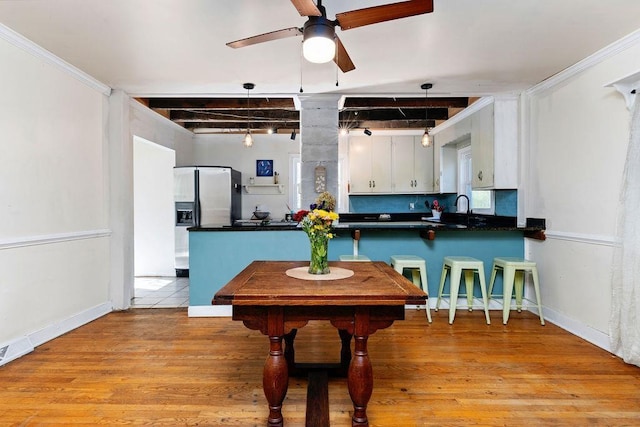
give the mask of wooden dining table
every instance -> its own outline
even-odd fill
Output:
[[[406,304],[424,305],[427,298],[426,294],[384,262],[330,262],[330,275],[310,276],[303,273],[309,262],[289,261],[254,261],[215,294],[212,304],[232,304],[232,319],[242,321],[247,328],[260,331],[269,338],[269,352],[263,369],[263,388],[269,407],[268,426],[283,426],[282,405],[287,392],[290,375],[308,374],[306,426],[329,426],[328,391],[328,376],[347,375],[348,390],[354,407],[351,426],[368,426],[367,405],[373,392],[373,371],[367,348],[368,337],[378,330],[391,326],[395,320],[404,320]],[[294,341],[297,331],[312,320],[327,320],[338,330],[341,343],[340,362],[333,364],[304,364],[295,362]],[[350,347],[353,339],[354,345],[353,354]]]

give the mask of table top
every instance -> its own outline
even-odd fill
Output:
[[[268,306],[307,306],[330,305],[346,306],[363,305],[390,305],[423,304],[427,297],[424,292],[384,262],[329,262],[330,266],[353,270],[353,276],[335,280],[304,280],[288,276],[285,272],[289,269],[309,265],[304,261],[254,261],[215,294],[212,304]]]

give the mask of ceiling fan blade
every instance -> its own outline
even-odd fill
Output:
[[[336,43],[336,54],[334,58],[334,62],[336,63],[343,73],[351,71],[355,69],[355,65],[353,63],[340,39],[336,35],[335,39]]]
[[[293,27],[284,29],[258,35],[235,41],[227,43],[226,45],[233,48],[239,48],[274,40],[302,35],[302,29],[297,27]]]
[[[433,0],[410,0],[406,1],[360,9],[336,14],[336,20],[342,30],[346,30],[377,23],[408,17],[433,12]]]
[[[312,0],[290,0],[301,16],[321,16],[321,12],[316,5]]]

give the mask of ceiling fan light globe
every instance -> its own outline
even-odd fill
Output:
[[[303,43],[303,55],[307,61],[314,63],[324,63],[332,61],[335,56],[335,52],[336,48],[334,40],[321,36],[316,36],[305,39]]]

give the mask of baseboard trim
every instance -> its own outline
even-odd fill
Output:
[[[188,306],[188,317],[232,317],[232,305],[219,305],[215,306]]]
[[[2,351],[3,355],[0,359],[0,366],[8,363],[33,351],[35,347],[34,346],[28,337],[25,336],[13,341],[0,345],[0,351]]]
[[[550,322],[563,329],[611,353],[612,352],[608,335],[592,328],[582,323],[543,306],[543,314],[546,322]],[[188,317],[232,317],[232,305],[225,305],[223,306],[189,306],[188,311]],[[502,310],[502,299],[492,298],[489,305],[489,310]],[[528,301],[523,306],[523,310],[528,310],[538,316],[537,306]],[[425,306],[413,305],[406,305],[404,309],[423,309]],[[431,298],[430,303],[431,310],[435,308],[436,298]],[[445,305],[440,310],[448,310],[448,300]],[[461,304],[459,309],[466,309],[466,304]]]
[[[4,357],[0,358],[0,366],[31,352],[38,346],[105,315],[113,310],[111,302],[105,302],[105,303],[95,306],[61,321],[52,324],[40,330],[5,344],[0,344],[0,350],[6,348]]]
[[[613,354],[611,347],[610,338],[608,334],[602,332],[592,328],[585,324],[574,319],[568,317],[560,313],[543,306],[543,313],[545,320],[563,329],[608,352]],[[534,306],[527,309],[537,314],[537,310]]]

